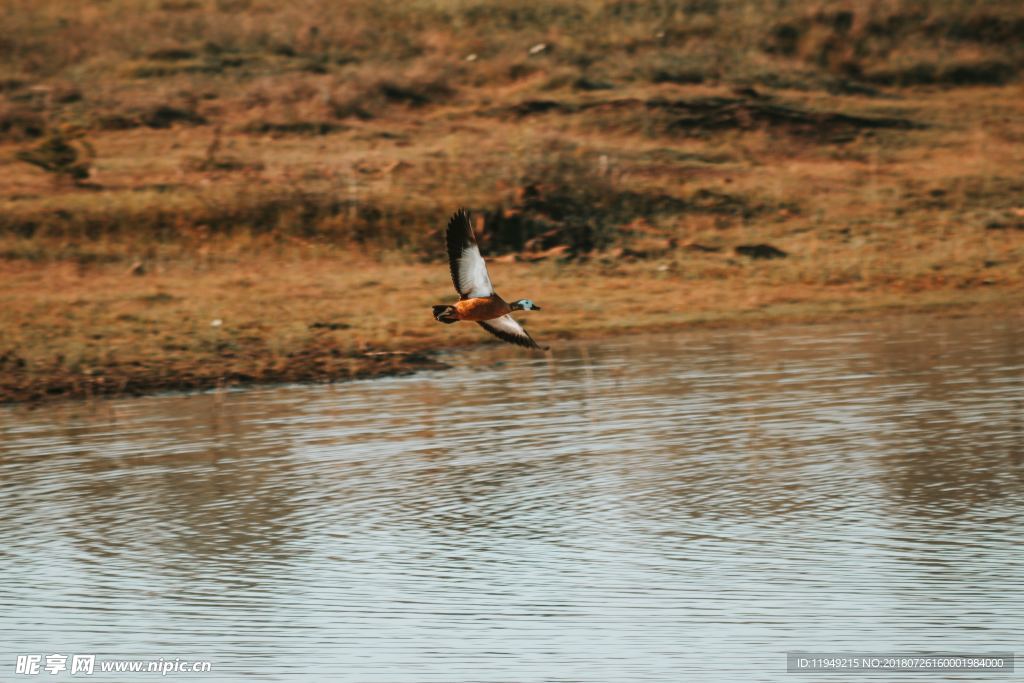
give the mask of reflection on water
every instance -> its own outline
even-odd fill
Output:
[[[880,651],[1012,651],[1024,635],[1024,495],[1024,321],[910,321],[750,332],[707,332],[562,346],[549,360],[503,348],[453,356],[455,371],[348,384],[150,398],[0,411],[0,679],[12,678],[15,654],[90,653],[112,658],[209,659],[217,681],[246,678],[375,681],[706,680],[785,679],[785,650]]]

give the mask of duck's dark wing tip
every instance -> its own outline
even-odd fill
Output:
[[[450,218],[447,226],[446,235],[446,240],[450,257],[460,255],[463,248],[476,243],[475,235],[473,230],[471,218],[468,212],[465,208],[459,208]]]
[[[446,248],[452,280],[455,288],[462,298],[466,298],[468,293],[460,282],[460,261],[466,249],[476,243],[470,216],[465,208],[460,208],[450,217],[446,231]]]
[[[511,315],[506,315],[499,318],[487,321],[478,321],[479,325],[493,335],[505,342],[536,350],[547,350],[551,347],[541,347]]]

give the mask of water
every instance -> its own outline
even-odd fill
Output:
[[[289,387],[0,410],[0,680],[13,680],[16,654],[95,654],[101,659],[210,660],[211,674],[179,674],[175,680],[564,681],[788,680],[786,650],[1012,652],[1024,635],[1024,319],[1001,320],[898,320],[885,323],[632,337],[602,343],[560,344],[550,359],[507,347],[451,356],[455,370],[333,386]],[[963,674],[900,676],[901,680],[963,680]],[[129,680],[131,675],[98,673],[89,680]],[[67,672],[41,680],[73,679]]]

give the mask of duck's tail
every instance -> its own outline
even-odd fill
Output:
[[[457,322],[458,320],[457,314],[454,306],[448,305],[433,305],[433,314],[436,320],[443,323],[449,324]]]

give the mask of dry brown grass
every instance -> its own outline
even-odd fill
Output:
[[[890,310],[1020,306],[1024,283],[1024,98],[1018,78],[1023,59],[1015,27],[1024,25],[1024,10],[1012,2],[791,3],[778,11],[747,0],[687,4],[584,0],[555,2],[270,3],[259,0],[162,0],[140,7],[121,1],[76,5],[18,0],[7,4],[0,65],[0,395],[9,399],[259,380],[327,379],[418,367],[429,359],[365,354],[381,351],[416,351],[482,340],[475,326],[440,327],[427,317],[428,305],[450,298],[439,232],[454,207],[469,206],[483,223],[482,240],[490,256],[550,257],[533,263],[494,263],[494,278],[506,296],[527,295],[545,306],[531,330],[543,339],[699,324],[747,324],[767,320],[809,320]],[[65,127],[95,150],[85,182],[60,184],[17,156]],[[734,249],[764,242],[789,253],[784,259],[751,260]]]

